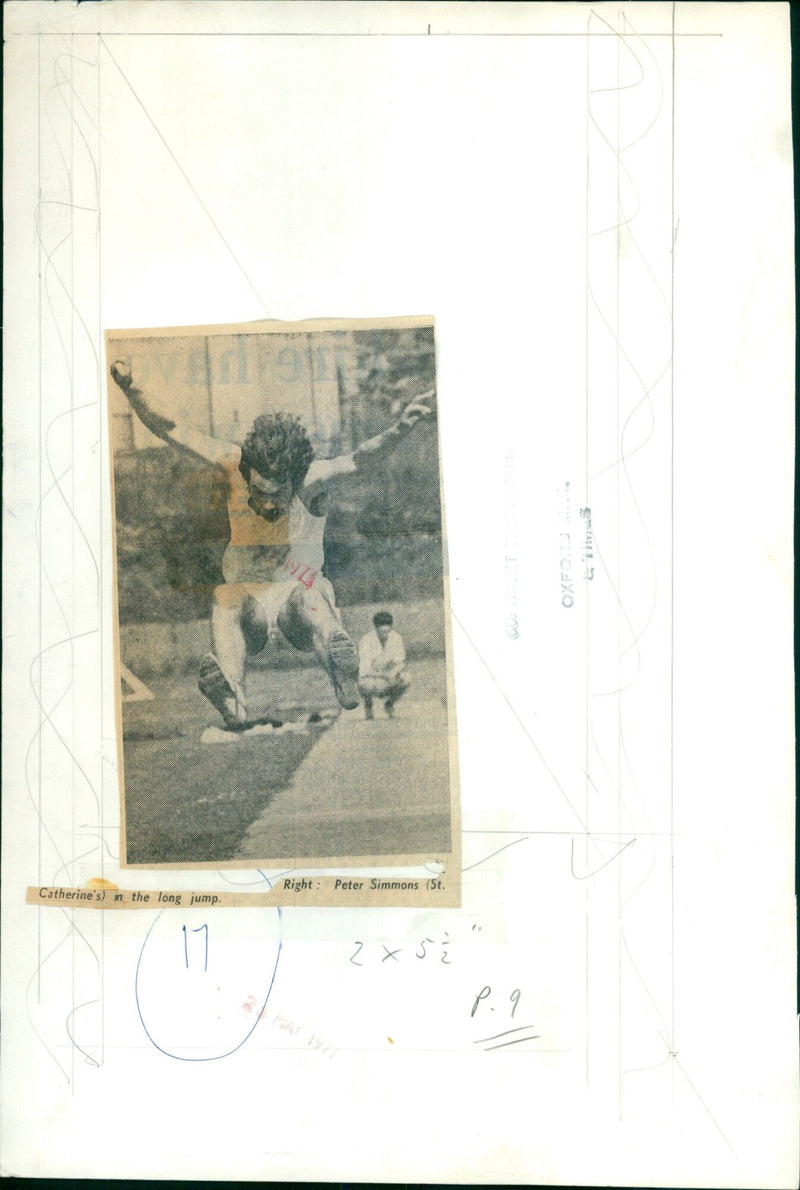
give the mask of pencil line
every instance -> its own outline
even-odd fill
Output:
[[[489,1046],[485,1052],[488,1052],[527,1041],[538,1039],[541,1035],[532,1035],[524,1037],[518,1038],[494,1046]]]
[[[672,20],[671,66],[672,72],[671,101],[671,202],[670,235],[671,239],[670,340],[670,647],[669,744],[670,756],[669,779],[670,883],[670,938],[671,1020],[670,1035],[672,1048],[676,1049],[675,1026],[675,906],[674,883],[674,481],[675,477],[674,456],[674,288],[675,266],[675,25],[676,5],[673,1],[671,14]],[[674,1070],[673,1066],[673,1099],[674,1095]]]
[[[103,39],[131,37],[177,37],[192,38],[205,37],[228,38],[234,37],[257,38],[336,38],[371,39],[394,38],[398,39],[425,38],[503,38],[507,39],[609,37],[619,36],[616,32],[587,34],[583,32],[524,32],[504,33],[488,31],[478,32],[382,32],[316,32],[278,31],[226,32],[222,31],[204,32],[118,32],[106,31],[101,34]],[[676,37],[722,39],[725,34],[718,32],[692,32],[675,34]],[[652,38],[658,37],[671,38],[673,34],[667,32],[641,32],[637,36]],[[43,36],[63,36],[59,33],[54,32]],[[262,4],[264,0],[252,0]]]
[[[582,876],[576,873],[574,869],[574,848],[575,838],[574,835],[572,839],[571,856],[571,873],[573,877],[578,880],[588,880],[596,875],[615,860],[619,858],[626,849],[634,844],[637,840],[636,836],[629,838],[628,841],[620,846],[618,851],[597,868],[589,872]],[[620,842],[620,837],[618,834],[615,841]],[[584,836],[587,840],[589,836]]]
[[[616,169],[616,191],[615,330],[615,450],[621,454],[620,429],[620,315],[621,197],[620,129],[621,125],[621,13],[617,12],[616,143],[615,147]],[[621,847],[622,811],[622,775],[621,752],[622,720],[622,652],[621,648],[622,634],[621,541],[620,528],[621,470],[618,466],[615,471],[616,587],[617,633],[617,695],[616,699],[617,737],[617,842]],[[621,922],[622,914],[622,864],[617,869],[618,924],[617,937],[618,962],[617,967],[618,1024],[617,1032],[618,1054],[618,1109],[620,1122],[623,1116],[623,1077],[622,1073],[623,1021]]]
[[[580,815],[545,759],[538,746],[495,676],[462,623],[451,607],[451,612],[453,619],[460,627],[464,635],[489,675],[523,731],[536,752],[545,768],[575,816],[584,832],[587,828]]]
[[[41,516],[42,500],[42,431],[43,423],[42,400],[43,395],[42,372],[42,238],[37,236],[38,276],[38,503]],[[38,784],[37,814],[38,818],[38,882],[42,884],[43,844],[42,792],[43,732],[43,708],[40,703],[37,750],[38,758],[37,776]],[[39,210],[42,202],[42,178],[41,159],[42,155],[41,82],[41,54],[42,42],[40,33],[37,43],[37,58],[38,192]],[[40,544],[38,552],[38,688],[42,691],[43,639],[42,576],[43,558]],[[40,907],[38,914],[37,981],[37,1002],[41,1003],[42,935],[42,911]]]
[[[102,45],[159,139],[167,151],[170,157],[227,250],[264,310],[266,306],[259,292],[230,244],[175,154],[145,106],[132,84],[112,53],[103,36],[99,34],[99,43]]]
[[[532,1025],[528,1026],[521,1026],[502,1031],[497,1034],[484,1038],[475,1040],[474,1044],[480,1044],[488,1041],[495,1040],[501,1037],[510,1035],[510,1034],[523,1031],[535,1027]]]
[[[72,205],[75,196],[74,115],[74,29],[70,29],[69,64],[70,74],[69,97],[70,160],[69,177],[69,254],[70,321],[69,328],[69,373],[70,477],[71,507],[74,515],[75,503],[75,465],[74,422],[75,392],[75,346],[74,337],[75,315],[74,295],[75,281],[74,263],[75,255],[75,215]],[[76,771],[74,763],[70,768],[72,804],[71,826],[72,880],[73,886],[77,884],[76,854]],[[70,583],[72,599],[71,631],[75,632],[75,515],[70,519],[71,565]],[[71,988],[72,1006],[66,1022],[73,1018],[77,1009],[76,998],[76,933],[74,927],[71,936]],[[72,734],[70,751],[75,754],[75,676],[73,667],[70,684],[70,703]],[[76,1090],[75,1079],[76,1049],[74,1043],[71,1054],[72,1070],[71,1091],[73,1098]],[[74,926],[75,918],[72,912],[68,917]]]
[[[586,190],[585,215],[585,305],[584,416],[584,495],[585,507],[590,507],[589,480],[590,397],[589,386],[589,325],[590,303],[589,299],[590,203],[590,65],[591,41],[590,36],[591,12],[587,16],[586,33],[586,111],[585,154]],[[584,632],[585,668],[584,708],[585,730],[584,769],[586,776],[584,787],[584,817],[587,829],[585,837],[584,862],[588,871],[590,811],[589,702],[590,678],[589,647],[590,632],[589,589],[585,588],[584,612],[585,618]],[[591,882],[586,881],[584,894],[585,912],[585,1073],[587,1089],[590,1082],[590,894]]]
[[[494,852],[466,868],[462,868],[462,873],[473,869],[505,850],[520,842],[525,841],[525,838],[519,838],[505,845]]]
[[[99,781],[100,809],[99,813],[101,836],[105,842],[105,724],[104,701],[105,647],[103,615],[104,569],[103,466],[102,461],[99,467],[99,581],[98,619],[100,666],[99,683],[100,705],[100,766]],[[102,85],[100,40],[98,35],[96,49],[97,93],[97,211],[98,345],[103,343],[102,257]],[[101,1065],[105,1060],[105,968],[104,959],[105,937],[105,919],[101,913],[100,932],[100,1027]],[[98,366],[97,374],[98,396],[98,453],[101,460],[107,459],[108,455],[103,446],[104,403],[102,398],[104,387],[104,371]],[[101,878],[105,878],[105,846],[100,847],[100,866]]]
[[[734,1155],[737,1155],[730,1142],[705,1102],[705,1101],[682,1065],[674,1054],[672,1054],[673,1062],[673,1068],[677,1066],[683,1075],[691,1089],[699,1101],[727,1146]]]

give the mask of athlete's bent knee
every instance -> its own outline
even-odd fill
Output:
[[[320,577],[310,589],[301,584],[297,586],[290,596],[290,601],[293,606],[303,612],[310,618],[329,612],[336,612],[333,588],[328,580]]]

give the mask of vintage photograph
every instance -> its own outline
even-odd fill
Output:
[[[254,866],[264,863],[362,864],[441,859],[452,853],[457,821],[457,776],[437,418],[433,320],[408,318],[371,322],[260,323],[234,326],[106,333],[113,474],[123,851],[126,866]]]

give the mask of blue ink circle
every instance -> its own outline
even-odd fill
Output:
[[[149,928],[142,945],[136,967],[134,990],[137,1010],[142,1026],[149,1041],[162,1054],[176,1060],[188,1062],[204,1062],[221,1060],[230,1056],[244,1046],[256,1028],[265,1010],[273,989],[282,948],[282,913],[280,905],[276,905],[278,924],[278,944],[275,962],[266,995],[254,1023],[239,1043],[225,1053],[206,1057],[188,1057],[173,1053],[158,1044],[149,1031],[145,1022],[141,1007],[139,993],[139,977],[142,960],[147,943],[164,910],[160,911]],[[272,884],[264,872],[258,869],[259,873],[272,889]]]

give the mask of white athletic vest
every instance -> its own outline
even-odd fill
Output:
[[[289,578],[296,578],[310,588],[315,577],[321,572],[324,560],[323,544],[326,516],[313,516],[297,496],[292,497],[288,515],[275,522],[267,522],[248,507],[249,492],[246,483],[237,466],[226,469],[229,484],[228,509],[231,537],[223,556],[223,575],[227,583],[280,581]]]

